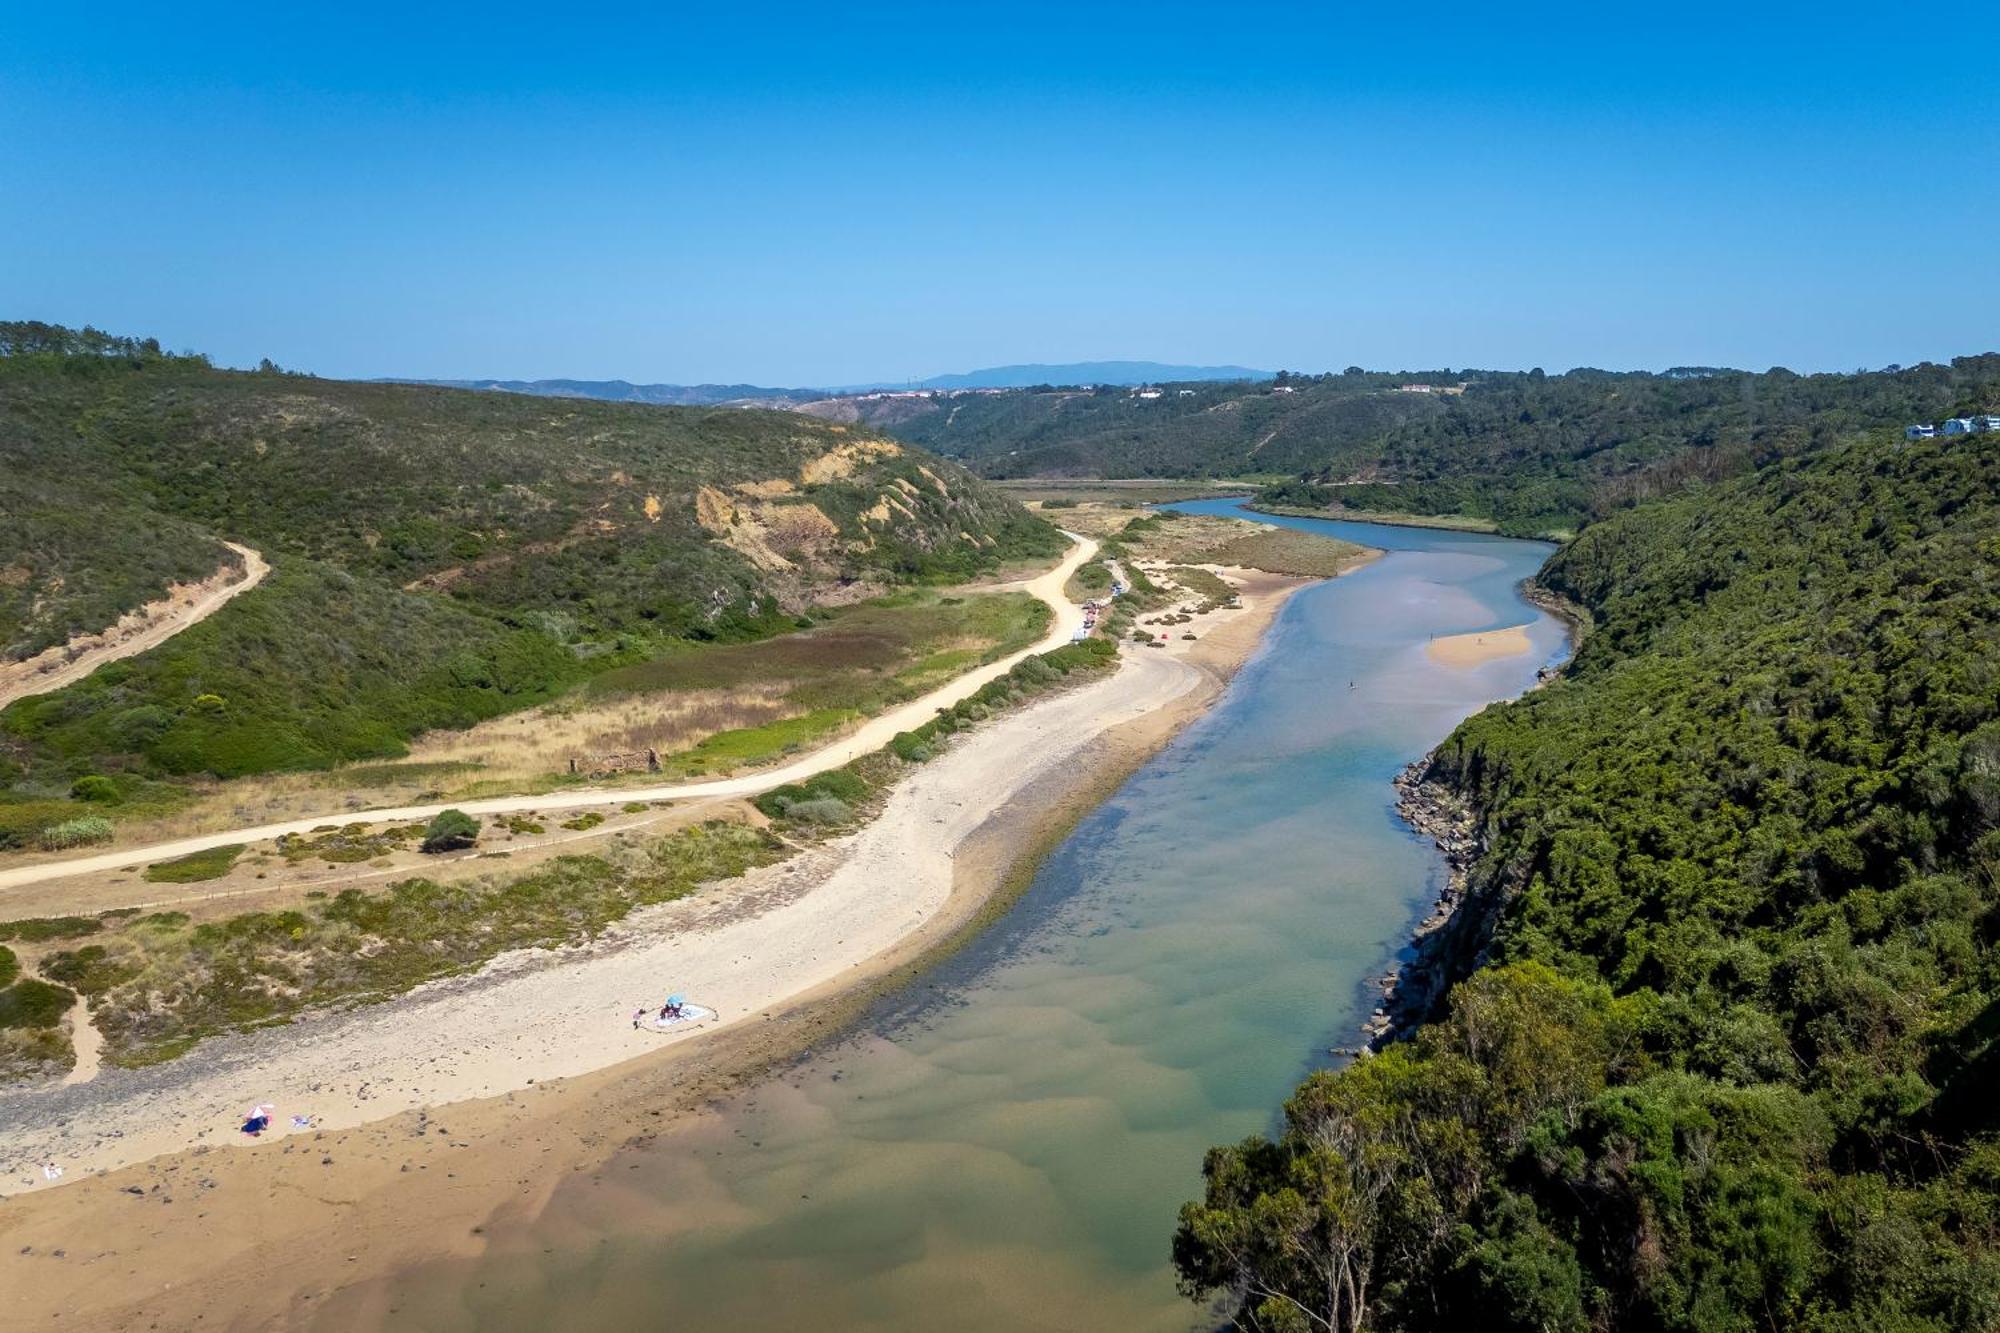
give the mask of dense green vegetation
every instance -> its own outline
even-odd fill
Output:
[[[223,537],[257,547],[274,565],[266,582],[162,647],[0,712],[0,846],[25,845],[65,819],[74,781],[95,775],[111,785],[92,797],[97,817],[123,818],[148,779],[224,777],[402,755],[411,736],[535,704],[601,671],[647,661],[687,644],[750,640],[793,628],[821,599],[865,583],[944,582],[1061,549],[1060,535],[1007,499],[941,460],[795,414],[555,400],[402,385],[331,382],[276,371],[220,372],[199,357],[163,355],[155,344],[33,324],[0,324],[0,654],[15,659],[107,623],[177,581],[208,575],[228,559]]]
[[[341,760],[401,755],[408,738],[430,727],[462,726],[546,699],[583,676],[588,666],[547,634],[484,615],[447,598],[410,593],[312,561],[276,567],[264,585],[147,653],[109,664],[68,689],[20,701],[0,715],[0,728],[44,761],[114,767],[140,760],[148,771],[233,777],[255,772],[328,766]]]
[[[1191,1292],[1234,1291],[1242,1326],[1413,1329],[1970,1329],[2000,1326],[2000,963],[2000,449],[1989,439],[1908,443],[1877,437],[1778,461],[1753,475],[1593,525],[1549,562],[1543,581],[1588,608],[1595,627],[1563,681],[1466,721],[1434,758],[1429,776],[1463,794],[1482,819],[1486,846],[1438,959],[1466,979],[1436,1024],[1348,1070],[1312,1077],[1288,1107],[1283,1135],[1210,1154],[1207,1199],[1186,1209],[1175,1258]]]
[[[905,399],[886,430],[999,477],[1231,477],[1276,473],[1306,485],[1266,495],[1273,500],[1423,515],[1461,514],[1493,520],[1513,535],[1574,531],[1582,522],[1695,483],[1714,481],[1863,429],[2000,409],[2000,355],[1876,372],[1810,375],[1687,368],[1656,374],[1575,370],[1562,374],[1478,371],[1285,375],[1272,383],[1170,386],[1150,401],[1123,390],[1051,390],[940,398],[913,415]],[[1408,384],[1466,388],[1454,394],[1403,391]]]

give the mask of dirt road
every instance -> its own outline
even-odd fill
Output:
[[[56,691],[83,679],[103,665],[147,651],[213,614],[230,600],[260,583],[270,568],[259,552],[234,542],[224,543],[244,560],[241,574],[233,578],[224,570],[197,584],[178,585],[163,599],[133,610],[101,634],[83,636],[22,662],[0,664],[0,709],[20,699]]]
[[[644,787],[586,788],[546,794],[489,798],[459,803],[456,807],[433,804],[364,811],[333,811],[273,824],[224,831],[148,846],[15,866],[0,872],[0,891],[69,876],[99,873],[178,857],[226,845],[253,843],[312,830],[330,823],[373,822],[405,823],[428,820],[448,807],[477,816],[534,810],[546,812],[647,801],[751,795],[837,768],[887,745],[895,735],[928,722],[939,711],[965,699],[1027,657],[1066,645],[1082,622],[1082,610],[1064,597],[1063,588],[1071,573],[1096,555],[1097,542],[1069,533],[1074,544],[1062,563],[1019,586],[1052,607],[1051,627],[1041,642],[974,670],[921,697],[873,718],[853,733],[791,763],[732,778]]]

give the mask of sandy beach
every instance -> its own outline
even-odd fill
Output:
[[[478,1245],[478,1225],[498,1209],[531,1208],[552,1183],[836,1030],[879,988],[909,974],[999,908],[1047,846],[1219,691],[1300,580],[1248,575],[1242,610],[1209,616],[1200,640],[1126,654],[1117,674],[1039,703],[973,733],[896,790],[880,816],[861,831],[695,897],[638,914],[593,946],[507,955],[474,976],[435,984],[392,1003],[207,1043],[188,1058],[154,1070],[108,1071],[93,1083],[8,1098],[0,1108],[0,1191],[0,1270],[9,1322],[32,1323],[62,1311],[64,1327],[263,1327],[301,1320],[325,1295],[419,1257]],[[634,1032],[628,1014],[669,987],[720,1010],[720,1020],[691,1033]],[[235,1131],[242,1110],[256,1102],[275,1103],[277,1132],[252,1142]],[[39,1167],[51,1159],[64,1167],[62,1188],[47,1188]],[[292,1114],[315,1117],[314,1129],[286,1132]]]
[[[1431,659],[1443,665],[1461,668],[1475,667],[1492,660],[1522,655],[1533,650],[1527,631],[1529,626],[1523,625],[1494,630],[1441,637],[1431,640],[1427,646],[1427,652]]]

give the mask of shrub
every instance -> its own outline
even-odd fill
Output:
[[[39,833],[37,841],[43,850],[58,851],[110,842],[114,828],[108,820],[97,816],[85,816],[45,827]]]
[[[120,798],[120,793],[115,783],[107,777],[93,774],[80,777],[72,786],[70,794],[73,799],[92,802],[117,802]]]
[[[813,823],[831,825],[849,823],[853,818],[854,812],[847,803],[833,797],[822,797],[791,803],[785,812],[788,818]]]
[[[0,940],[14,940],[33,943],[56,939],[75,938],[98,933],[102,927],[98,918],[82,916],[67,916],[48,918],[32,918],[0,923]]]
[[[480,830],[479,822],[458,809],[449,809],[436,816],[426,828],[421,850],[427,853],[436,853],[469,847],[475,844]]]
[[[45,977],[87,995],[100,995],[138,975],[142,968],[132,956],[116,956],[103,945],[91,944],[73,951],[53,952],[42,961],[41,970]]]
[[[212,693],[202,693],[193,700],[192,707],[196,712],[211,715],[218,715],[227,711],[227,704],[222,696]]]
[[[768,818],[787,818],[796,805],[822,799],[832,799],[851,807],[865,800],[871,791],[870,784],[848,767],[818,774],[802,783],[781,786],[756,798],[754,803]]]
[[[933,753],[923,737],[914,732],[905,731],[897,734],[891,741],[892,752],[899,758],[908,762],[924,762],[931,758]]]
[[[19,974],[19,966],[17,956],[9,949],[0,945],[0,987],[10,985]]]
[[[561,827],[568,830],[577,831],[587,831],[605,822],[605,816],[600,813],[592,811],[581,814],[571,819],[562,822]]]
[[[20,980],[0,991],[0,1029],[19,1028],[47,1028],[56,1026],[75,1001],[75,995],[65,988],[30,978]]]

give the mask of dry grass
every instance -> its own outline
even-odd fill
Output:
[[[1333,577],[1366,557],[1368,548],[1334,538],[1288,529],[1263,527],[1207,550],[1206,563],[1241,566],[1273,573],[1311,577]]]
[[[1143,517],[1148,511],[1140,507],[1099,502],[1089,502],[1058,509],[1045,509],[1035,506],[1041,516],[1062,528],[1096,538],[1115,534],[1136,518]]]
[[[550,703],[453,732],[432,732],[417,741],[404,761],[360,763],[322,772],[266,775],[209,785],[191,805],[155,819],[124,821],[116,828],[119,842],[133,845],[328,812],[552,789],[564,781],[571,756],[656,749],[668,777],[752,765],[820,740],[1038,637],[1048,621],[1046,609],[1026,593],[993,591],[969,596],[919,590],[840,610],[832,620],[809,630],[750,643],[686,648],[650,662],[615,670]]]

